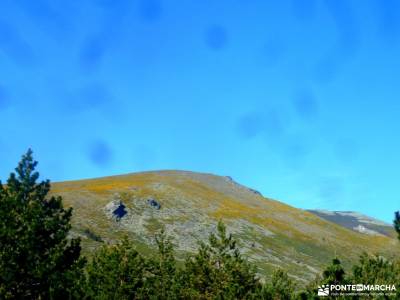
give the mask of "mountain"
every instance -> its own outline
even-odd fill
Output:
[[[81,237],[84,251],[88,255],[103,242],[114,242],[126,234],[134,240],[139,251],[146,254],[154,251],[154,233],[164,226],[167,233],[172,237],[177,249],[177,257],[182,260],[186,253],[196,250],[198,241],[206,240],[210,232],[215,230],[217,221],[221,219],[237,240],[243,252],[257,266],[261,276],[268,276],[274,268],[279,267],[286,269],[292,277],[303,284],[312,279],[326,266],[335,255],[342,260],[345,266],[350,267],[362,252],[379,253],[387,257],[394,256],[398,246],[396,239],[390,235],[380,234],[370,235],[354,231],[343,223],[331,220],[321,213],[311,212],[295,208],[275,200],[264,197],[258,192],[235,182],[232,178],[185,171],[156,171],[85,180],[52,183],[52,193],[63,197],[65,207],[73,206],[72,235]]]
[[[356,212],[350,211],[338,211],[316,210],[307,210],[310,212],[328,221],[330,221],[357,232],[363,233],[369,235],[382,235],[395,238],[396,236],[395,232],[392,225],[368,216]]]

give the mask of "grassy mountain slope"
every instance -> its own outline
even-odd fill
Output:
[[[267,275],[272,268],[279,267],[287,269],[290,275],[303,283],[313,278],[335,255],[341,258],[346,266],[350,266],[363,251],[390,256],[394,255],[397,241],[393,238],[382,235],[372,236],[359,233],[321,218],[316,215],[264,197],[257,192],[236,183],[231,178],[183,171],[161,171],[139,173],[95,179],[54,183],[52,192],[63,197],[65,205],[74,207],[73,226],[73,235],[82,236],[85,253],[89,253],[100,244],[99,240],[112,242],[119,239],[125,234],[134,239],[139,250],[150,254],[154,248],[153,235],[162,225],[173,239],[178,251],[178,257],[183,258],[185,252],[195,250],[198,240],[205,240],[211,230],[215,230],[217,220],[222,219],[227,225],[228,229],[238,240],[246,256],[258,266],[260,274]],[[127,213],[120,219],[114,218],[112,211],[121,202],[125,207],[119,207]],[[162,207],[151,206],[149,199],[153,200]]]

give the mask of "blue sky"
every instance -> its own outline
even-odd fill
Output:
[[[337,210],[355,210],[390,222],[394,211],[399,209],[400,131],[400,2],[395,0],[319,0],[263,1],[259,0],[191,1],[163,0],[93,0],[89,1],[3,0],[0,5],[0,178],[5,179],[28,147],[33,147],[42,177],[56,181],[94,177],[147,170],[182,169],[232,176],[235,180],[258,190],[264,194],[300,208],[315,208]]]

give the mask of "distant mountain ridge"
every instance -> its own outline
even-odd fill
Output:
[[[382,235],[390,237],[395,237],[395,233],[392,225],[368,216],[352,211],[339,211],[317,210],[307,210],[310,212],[328,221],[335,223],[344,227],[364,234],[373,235]]]
[[[51,193],[63,196],[65,206],[73,206],[72,235],[81,237],[85,254],[89,254],[104,242],[115,242],[126,234],[135,242],[139,251],[150,255],[154,250],[154,233],[163,227],[176,245],[179,259],[183,259],[186,253],[196,250],[199,241],[206,240],[210,232],[215,231],[216,223],[221,219],[237,240],[244,255],[255,263],[261,276],[269,276],[272,270],[278,267],[286,269],[291,277],[303,284],[312,279],[326,266],[335,255],[342,259],[344,265],[350,267],[358,258],[362,252],[379,253],[387,257],[395,256],[397,252],[397,240],[389,234],[370,235],[357,232],[347,226],[326,219],[326,214],[306,211],[292,207],[281,202],[264,197],[258,192],[235,182],[229,177],[185,171],[155,171],[92,179],[53,183]]]

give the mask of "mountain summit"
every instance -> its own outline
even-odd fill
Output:
[[[314,278],[334,256],[338,257],[349,267],[356,261],[362,252],[379,253],[388,257],[395,255],[396,241],[393,234],[368,234],[349,228],[317,211],[305,211],[265,197],[258,192],[237,183],[230,177],[184,171],[154,171],[93,179],[53,183],[52,193],[63,197],[65,206],[73,206],[73,226],[72,235],[82,237],[84,252],[89,253],[103,242],[114,242],[126,234],[136,242],[138,250],[150,254],[154,249],[154,234],[163,227],[176,245],[179,257],[184,257],[185,253],[193,251],[197,246],[198,242],[206,239],[211,231],[215,231],[217,221],[221,219],[237,240],[244,254],[258,266],[260,275],[269,274],[272,268],[281,267],[287,270],[290,276],[304,283]]]

